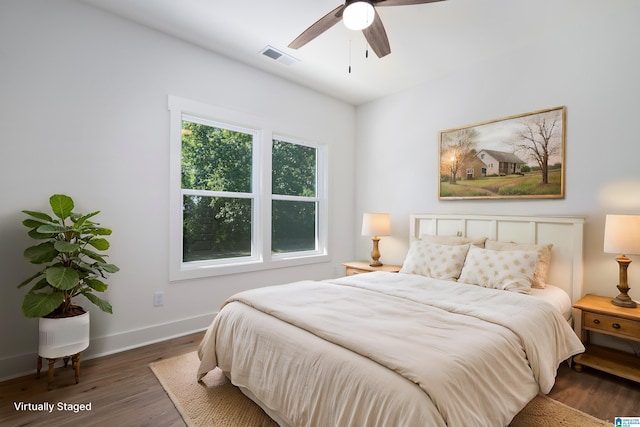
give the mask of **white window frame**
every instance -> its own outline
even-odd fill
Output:
[[[304,138],[282,136],[288,133],[285,128],[276,133],[265,119],[183,98],[169,95],[168,102],[170,117],[170,172],[169,269],[170,281],[175,281],[293,266],[329,261],[328,244],[328,202],[327,193],[328,171],[327,159],[328,146],[318,143],[310,142]],[[208,124],[242,132],[250,132],[254,134],[253,152],[252,193],[254,204],[252,219],[252,256],[246,257],[187,262],[183,262],[183,215],[182,206],[183,194],[190,194],[191,190],[183,190],[181,183],[182,116],[192,119],[200,119]],[[273,139],[310,146],[317,150],[317,190],[315,199],[318,203],[316,223],[317,247],[316,251],[294,252],[271,255],[271,204],[272,200],[271,151]],[[219,192],[224,197],[233,197],[235,193],[227,192]],[[218,192],[205,192],[215,196]],[[241,193],[243,198],[247,194]]]

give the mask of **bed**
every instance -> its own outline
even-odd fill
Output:
[[[537,394],[551,391],[559,363],[585,350],[571,326],[571,303],[582,295],[582,219],[573,217],[532,217],[424,214],[410,216],[410,248],[400,273],[375,272],[323,281],[304,281],[237,293],[225,303],[207,331],[199,349],[199,378],[219,366],[229,379],[282,426],[389,426],[393,425],[466,426],[506,425]],[[543,257],[547,259],[540,277]]]

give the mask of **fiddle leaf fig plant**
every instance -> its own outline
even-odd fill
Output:
[[[83,313],[83,309],[72,302],[73,297],[82,295],[106,313],[113,313],[110,303],[98,297],[94,293],[103,292],[109,287],[103,280],[107,278],[108,274],[118,272],[120,268],[105,261],[106,254],[100,253],[109,249],[110,244],[103,236],[111,235],[112,231],[90,220],[101,211],[84,214],[73,213],[74,203],[71,197],[61,194],[55,194],[50,197],[49,201],[53,215],[45,213],[27,210],[21,211],[30,217],[23,221],[23,225],[30,229],[27,235],[41,242],[24,250],[24,257],[32,263],[45,266],[41,270],[18,285],[19,288],[33,283],[23,300],[22,311],[26,317],[68,317]]]

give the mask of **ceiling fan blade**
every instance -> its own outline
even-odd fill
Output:
[[[321,18],[308,28],[287,46],[293,49],[298,49],[317,37],[321,34],[329,29],[342,19],[342,16],[345,5],[340,5]]]
[[[387,35],[383,24],[379,15],[376,10],[373,23],[368,27],[362,30],[367,41],[378,57],[381,58],[391,53],[391,51]]]
[[[373,2],[376,7],[383,6],[393,6],[412,5],[423,4],[442,1],[446,0],[378,0]]]

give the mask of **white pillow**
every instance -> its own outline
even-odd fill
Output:
[[[546,287],[550,265],[551,258],[552,244],[544,245],[529,244],[525,243],[505,242],[490,240],[485,241],[485,248],[493,250],[510,250],[537,251],[539,254],[539,260],[532,281],[532,287],[543,289]]]
[[[479,248],[472,246],[469,250],[458,281],[484,287],[530,294],[532,278],[538,262],[539,254],[535,251],[498,251]]]
[[[463,245],[444,245],[426,242],[421,240],[417,240],[412,243],[402,268],[399,272],[404,273],[421,275],[438,279],[455,281],[459,276],[463,266],[465,258],[470,246],[469,244]]]
[[[446,245],[460,245],[469,244],[477,246],[483,248],[487,239],[488,238],[484,237],[474,239],[460,236],[438,235],[421,235],[419,239],[430,243],[434,243]]]

